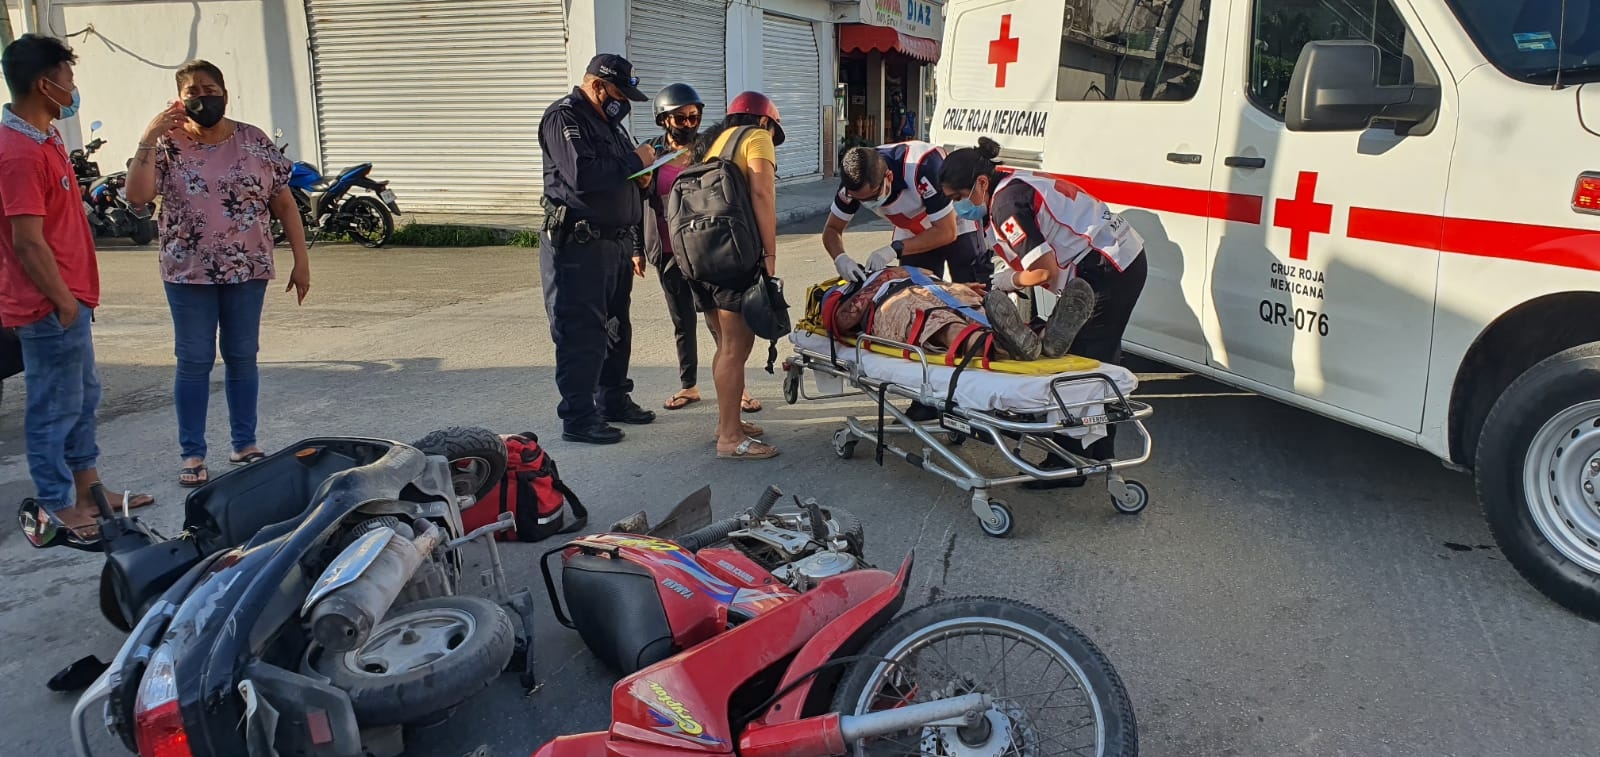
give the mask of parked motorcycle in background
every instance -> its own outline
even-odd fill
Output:
[[[345,168],[332,178],[325,177],[316,166],[304,161],[295,161],[289,184],[308,236],[347,234],[353,241],[370,248],[382,247],[391,237],[394,231],[393,215],[401,214],[393,192],[388,189],[389,182],[370,179],[373,163],[364,163]],[[280,222],[274,219],[272,225],[274,243],[281,244],[287,239]],[[273,133],[281,152],[287,153],[287,144],[282,142],[282,132],[280,128]],[[367,189],[376,196],[363,195],[350,196],[351,189]]]
[[[105,139],[94,138],[81,149],[71,151],[69,155],[80,189],[87,217],[96,237],[128,237],[136,245],[149,244],[158,234],[153,216],[154,204],[135,208],[126,201],[123,191],[126,184],[127,171],[122,171],[103,177],[97,162],[90,160],[91,156],[105,145]],[[91,123],[91,136],[103,125],[99,120]]]

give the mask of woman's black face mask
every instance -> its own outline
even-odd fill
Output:
[[[187,98],[183,101],[187,116],[204,128],[214,127],[223,117],[225,112],[226,100],[225,96],[217,95],[203,95]]]

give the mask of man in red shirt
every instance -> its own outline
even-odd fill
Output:
[[[63,142],[52,121],[74,115],[80,103],[73,76],[74,53],[60,40],[28,33],[5,48],[0,63],[12,99],[0,113],[0,322],[16,328],[23,349],[27,398],[24,422],[28,461],[37,496],[35,502],[82,538],[94,538],[95,508],[87,493],[98,479],[96,429],[101,388],[95,364],[90,324],[100,296],[96,252],[75,176]],[[153,498],[141,494],[126,504],[134,508],[154,503]],[[114,507],[122,506],[121,497],[108,492]]]

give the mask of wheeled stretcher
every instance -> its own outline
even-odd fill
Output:
[[[860,439],[874,444],[879,464],[885,451],[945,479],[971,494],[971,507],[985,533],[1001,538],[1011,533],[1013,514],[1005,502],[991,496],[991,488],[1036,480],[1057,480],[1105,473],[1112,504],[1121,513],[1138,513],[1149,503],[1147,487],[1121,475],[1122,470],[1143,464],[1151,457],[1151,439],[1142,421],[1153,413],[1147,404],[1127,399],[1137,385],[1135,374],[1121,367],[1076,357],[1026,364],[1009,364],[1009,370],[986,369],[976,364],[955,365],[943,355],[872,335],[860,335],[847,342],[827,336],[813,325],[803,323],[789,334],[795,353],[785,361],[784,394],[787,403],[866,395],[876,400],[877,418],[866,420],[850,415],[833,437],[834,452],[842,459],[851,458]],[[1068,451],[1056,440],[1057,435],[1069,436],[1085,446],[1105,436],[1111,423],[1123,426],[1137,438],[1141,452],[1135,457],[1098,461]],[[989,477],[955,450],[968,438],[994,445],[1019,473]],[[912,400],[939,410],[937,420],[918,423],[893,404],[897,400]],[[1024,457],[1024,450],[1058,455],[1070,467],[1046,470]],[[918,451],[893,443],[892,437],[909,435],[922,445]]]

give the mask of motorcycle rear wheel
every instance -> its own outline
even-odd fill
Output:
[[[473,427],[448,427],[431,433],[411,445],[426,454],[442,456],[450,461],[453,485],[458,496],[472,495],[476,501],[482,499],[501,482],[508,464],[508,454],[504,440],[492,430]]]
[[[515,647],[515,634],[509,615],[493,601],[479,597],[458,595],[424,600],[396,608],[373,628],[365,644],[347,653],[332,652],[319,647],[313,649],[312,666],[349,695],[354,713],[362,727],[430,722],[485,689],[508,665]]]
[[[345,203],[341,210],[348,233],[351,239],[368,248],[380,248],[392,237],[394,230],[394,220],[388,208],[377,199],[367,196],[358,196],[351,199]]]
[[[851,757],[881,754],[887,748],[890,754],[954,753],[976,757],[1065,753],[1117,757],[1138,756],[1137,726],[1128,691],[1108,659],[1087,637],[1069,623],[1044,610],[1006,598],[962,597],[932,603],[903,614],[871,638],[839,683],[831,706],[843,715],[858,715],[910,703],[980,691],[996,698],[982,725],[976,728],[928,727],[879,738],[869,748],[864,740],[846,746]],[[983,660],[970,669],[955,666],[951,641],[976,636],[971,648],[981,650]],[[1044,732],[1045,720],[1066,720],[1068,727],[1055,737]],[[1093,735],[1092,743],[1079,747],[1071,740]],[[999,651],[998,664],[990,655]]]

